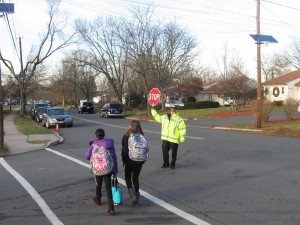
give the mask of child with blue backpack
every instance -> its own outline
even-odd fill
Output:
[[[109,153],[112,158],[113,162],[113,166],[111,171],[107,174],[103,175],[96,175],[94,172],[94,177],[96,185],[96,194],[92,199],[95,205],[98,206],[101,204],[101,187],[104,180],[107,197],[108,212],[109,216],[115,213],[112,197],[111,184],[111,178],[112,176],[116,177],[116,175],[118,172],[118,166],[116,152],[115,154],[114,140],[109,138],[105,138],[105,131],[100,128],[95,131],[95,136],[97,137],[89,142],[90,146],[85,153],[85,158],[89,160],[91,159],[93,153],[93,149],[95,146],[99,146],[103,147],[108,150]]]

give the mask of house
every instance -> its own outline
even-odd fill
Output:
[[[214,82],[208,83],[203,86],[203,90],[199,92],[199,94],[195,97],[197,102],[200,101],[211,101],[218,102],[222,106],[230,105],[230,101],[227,100],[233,98],[232,94],[227,94],[226,94],[221,91],[225,89],[222,88],[223,83],[218,81]],[[256,80],[250,79],[249,79],[244,81],[244,82],[238,90],[238,91],[240,98],[238,99],[232,99],[232,102],[236,100],[236,104],[241,104],[238,102],[242,102],[244,103],[250,99],[253,98],[253,93],[256,94],[257,84]],[[231,92],[227,90],[227,93]],[[237,88],[237,86],[234,87]]]
[[[218,82],[211,82],[209,83],[208,83],[203,86],[203,90],[199,92],[200,93],[196,96],[195,97],[197,102],[204,101],[210,101],[219,102],[220,105],[224,105],[224,100],[223,95],[220,94],[222,93],[217,93],[217,90]]]
[[[297,70],[275,78],[265,82],[262,85],[264,92],[265,97],[269,100],[273,102],[274,101],[284,101],[289,98],[300,100],[300,70]]]

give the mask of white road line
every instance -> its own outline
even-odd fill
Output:
[[[192,215],[187,213],[156,197],[144,191],[140,190],[141,195],[160,206],[185,219],[189,221],[194,224],[199,225],[210,225],[210,224]],[[44,149],[53,153],[68,159],[77,163],[88,168],[89,168],[90,165],[79,160],[51,149],[50,148],[46,148]],[[126,186],[126,184],[124,180],[118,177],[118,182],[125,186]]]
[[[77,117],[72,116],[74,117],[74,118],[85,121],[99,124],[105,125],[107,126],[121,128],[128,129],[128,126],[123,126],[115,125],[99,122],[92,120],[84,119]],[[190,136],[186,136],[187,139],[192,139],[201,140],[205,139],[205,138]],[[144,132],[152,133],[161,134],[161,132],[148,130],[143,129]]]
[[[16,171],[2,158],[0,158],[0,163],[8,172],[14,176],[14,177],[24,188],[31,196],[33,199],[39,206],[43,212],[49,220],[53,225],[63,225],[63,224],[56,216],[46,203],[35,189],[29,184],[27,180],[26,180]]]

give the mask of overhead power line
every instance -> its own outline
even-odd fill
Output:
[[[10,38],[11,36],[11,41],[12,41],[15,53],[20,60],[20,58],[18,52],[16,43],[15,41],[16,37],[14,37],[14,33],[13,35],[9,19],[7,13],[4,14],[4,15],[8,30],[9,30]]]
[[[292,7],[285,5],[277,3],[275,3],[271,1],[266,0],[262,0],[262,1],[267,2],[271,4],[277,5],[283,7],[288,8],[293,10],[297,10],[300,11],[300,9],[293,7]]]

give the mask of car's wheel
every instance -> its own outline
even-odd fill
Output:
[[[68,127],[72,127],[73,126],[73,122],[72,124],[69,124]]]

